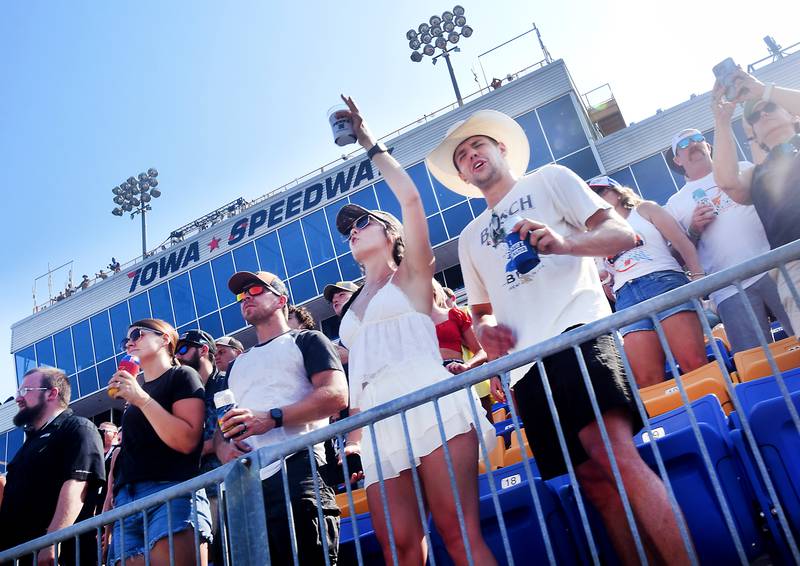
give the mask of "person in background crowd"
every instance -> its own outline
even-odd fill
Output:
[[[71,397],[70,383],[63,371],[48,367],[39,367],[26,371],[16,398],[19,409],[13,420],[15,426],[24,428],[26,435],[25,442],[8,465],[7,481],[0,506],[0,550],[5,550],[33,539],[69,526],[93,515],[100,486],[105,479],[103,463],[103,444],[93,422],[74,414],[68,407]],[[92,531],[79,537],[82,564],[90,565],[96,563],[96,534]],[[63,564],[74,564],[76,554],[74,538],[61,544],[58,561]],[[54,547],[50,546],[38,551],[38,564],[55,564],[56,560]],[[20,559],[19,564],[31,564],[31,555]]]
[[[227,369],[234,359],[244,352],[244,346],[239,340],[231,336],[224,336],[217,339],[215,343],[216,347],[215,362],[216,367],[222,374],[227,375]]]
[[[617,214],[626,219],[637,235],[636,246],[605,259],[606,270],[612,275],[617,312],[698,279],[704,275],[695,247],[675,220],[655,202],[643,200],[630,189],[607,176],[599,176],[588,181],[589,187],[599,196],[612,206]],[[686,302],[660,312],[656,315],[663,328],[669,346],[682,372],[689,372],[707,363],[703,333],[699,319],[691,302]],[[647,387],[665,380],[665,353],[656,333],[653,321],[647,317],[620,328],[633,372],[639,387]],[[671,253],[669,243],[679,253],[688,269],[688,277]]]
[[[353,258],[362,266],[366,281],[350,303],[340,323],[340,335],[350,349],[350,413],[366,410],[431,384],[450,375],[441,364],[434,326],[429,315],[432,308],[434,259],[421,198],[412,179],[382,144],[377,144],[352,100],[345,97],[355,134],[399,202],[404,223],[387,213],[349,204],[340,209],[335,220],[338,231],[348,239]],[[481,533],[478,506],[478,433],[484,435],[487,446],[494,442],[494,428],[482,417],[474,423],[467,393],[463,391],[438,399],[440,414],[428,403],[408,411],[408,433],[423,489],[422,496],[450,555],[456,564],[468,563],[454,498],[460,498],[466,532],[475,564],[492,565],[496,562]],[[415,494],[403,425],[398,415],[374,424],[374,437],[366,433],[361,454],[372,523],[387,563],[391,560],[390,539],[381,493],[384,489],[398,557],[403,564],[424,564],[427,552],[423,527],[414,503]],[[441,436],[445,436],[458,492],[453,494]],[[374,445],[377,449],[385,484],[379,486]],[[438,431],[437,416],[441,416],[442,435]]]
[[[292,330],[316,330],[316,324],[313,316],[307,308],[293,305],[288,305],[288,317],[287,322]]]
[[[356,284],[350,281],[341,281],[334,284],[327,285],[324,289],[323,295],[327,301],[331,304],[335,314],[341,319],[344,307],[348,304],[354,294],[359,288]],[[346,373],[347,375],[349,353],[347,347],[346,348],[340,339],[337,345],[337,349],[343,364]]]
[[[455,292],[451,288],[447,287],[442,287],[442,291],[446,294],[446,308],[457,308],[457,301]]]
[[[199,471],[205,410],[203,384],[195,369],[179,365],[174,357],[179,335],[169,323],[156,319],[142,319],[131,324],[122,344],[126,353],[139,357],[144,378],[143,384],[125,370],[118,370],[108,379],[109,392],[128,403],[122,418],[124,432],[120,450],[114,466],[113,484],[108,487],[113,492],[113,507],[119,507],[195,477]],[[114,523],[109,564],[116,564],[123,556],[136,560],[149,547],[152,564],[166,564],[170,561],[169,535],[171,530],[176,564],[195,563],[194,529],[198,531],[201,546],[200,551],[203,564],[207,563],[207,544],[211,539],[208,501],[203,489],[194,494],[171,498],[169,508],[165,502],[148,510],[147,540],[141,514],[135,514]],[[192,512],[192,496],[197,510],[197,525]]]
[[[328,424],[328,418],[346,406],[347,387],[340,361],[331,342],[320,331],[290,330],[287,320],[288,291],[278,276],[265,272],[237,272],[228,280],[228,287],[239,301],[244,319],[255,327],[259,343],[238,357],[229,368],[229,387],[235,395],[237,406],[225,414],[215,435],[215,444],[220,460],[225,463],[250,451],[319,429]],[[318,471],[312,473],[309,451],[303,449],[285,459],[291,506],[300,564],[325,564],[322,537],[327,539],[329,561],[334,565],[338,559],[339,512],[333,491]],[[260,470],[266,515],[270,557],[273,564],[291,564],[293,560],[281,469],[281,460],[269,464]],[[322,466],[325,457],[320,444],[314,447],[315,465]],[[314,487],[315,479],[320,487],[320,500],[316,500]],[[323,525],[319,525],[318,512],[322,513]]]
[[[763,228],[753,207],[736,203],[717,186],[712,169],[711,146],[697,129],[684,129],[673,136],[671,148],[673,156],[667,163],[686,178],[686,184],[666,202],[665,209],[681,226],[696,245],[703,271],[713,273],[746,261],[768,251],[769,247]],[[710,299],[715,305],[734,353],[759,345],[757,329],[752,326],[740,295],[734,286],[729,286],[710,293]],[[784,323],[789,321],[780,302],[775,282],[765,273],[741,281],[746,297],[755,312],[762,331],[769,337],[769,311]],[[745,161],[737,163],[737,170],[747,170],[752,164]],[[717,159],[720,140],[717,127]]]
[[[108,278],[108,274],[102,269],[96,274],[96,278],[98,278],[102,280],[104,280]]]
[[[110,474],[111,461],[119,448],[119,430],[117,426],[110,422],[103,422],[98,427],[98,432],[100,433],[103,443],[105,476],[108,480]],[[97,513],[101,513],[108,491],[108,483],[106,480],[100,490],[96,508]]]
[[[91,283],[91,281],[88,276],[88,275],[84,274],[82,277],[82,281],[79,285],[80,290],[87,290]]]
[[[119,273],[121,269],[121,265],[120,264],[116,259],[115,257],[112,257],[111,262],[108,266],[108,269],[114,273]]]
[[[177,346],[175,356],[181,365],[194,369],[199,375],[204,388],[205,402],[205,414],[203,434],[203,445],[199,473],[205,473],[218,467],[222,464],[216,456],[213,438],[218,425],[214,396],[218,392],[228,388],[226,375],[218,371],[215,362],[217,346],[211,335],[199,328],[184,332],[180,337]],[[211,544],[211,561],[217,564],[222,564],[222,546],[219,538],[218,489],[216,485],[206,487],[206,494],[209,501],[213,540]]]
[[[714,175],[718,184],[732,200],[743,205],[752,204],[763,225],[770,248],[774,249],[800,239],[800,132],[800,91],[763,83],[740,69],[735,83],[738,93],[733,101],[723,99],[724,88],[716,83],[713,91],[716,125],[716,155],[714,165]],[[767,154],[762,163],[745,171],[737,170],[735,145],[731,122],[731,117],[737,102],[744,102],[743,118],[752,129],[754,140]],[[800,336],[800,307],[794,298],[786,278],[776,270],[773,275],[777,280],[779,296],[790,321],[792,330],[785,324],[783,329]],[[786,263],[786,269],[796,290],[800,292],[800,259]]]
[[[634,247],[637,239],[631,227],[568,168],[549,164],[525,176],[530,154],[528,139],[520,125],[507,115],[491,110],[481,110],[450,128],[443,141],[425,158],[429,170],[442,184],[463,196],[486,199],[488,209],[468,224],[459,237],[459,256],[476,333],[490,360],[533,345],[611,314],[592,257],[609,256]],[[648,556],[657,562],[679,564],[689,562],[663,483],[642,460],[631,438],[641,426],[641,419],[633,404],[621,361],[611,336],[604,335],[580,345],[610,441]],[[599,511],[619,556],[627,563],[635,563],[637,554],[575,351],[567,349],[543,359],[571,460],[584,493]],[[510,372],[515,400],[540,471],[544,480],[567,472],[537,364],[527,365]],[[529,262],[519,265],[509,254],[508,236],[516,232],[538,252],[527,253]],[[499,378],[492,378],[495,397],[504,397]]]

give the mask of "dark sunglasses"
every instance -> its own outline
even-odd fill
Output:
[[[182,345],[178,347],[175,353],[177,355],[184,355],[192,348],[200,347],[200,345],[195,343],[183,343]]]
[[[379,220],[370,214],[365,214],[355,220],[351,225],[347,235],[344,237],[344,241],[349,243],[353,228],[359,229],[359,231],[363,230],[373,221],[383,224]]]
[[[140,327],[135,327],[128,336],[120,340],[120,350],[125,351],[129,342],[134,343],[140,339],[143,334],[149,332],[160,336],[164,334],[163,332],[156,330],[148,328]]]
[[[267,291],[267,287],[263,285],[252,285],[246,289],[236,295],[236,301],[240,302],[244,300],[246,296],[254,297],[262,294]]]
[[[773,113],[777,109],[777,105],[773,102],[769,102],[761,108],[751,113],[746,119],[749,124],[753,126],[759,121],[764,113]]]
[[[679,149],[687,149],[691,142],[700,143],[706,141],[704,136],[701,134],[692,134],[692,135],[682,139],[675,145]]]

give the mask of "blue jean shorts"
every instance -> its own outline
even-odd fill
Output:
[[[641,276],[626,283],[616,293],[616,310],[619,311],[687,284],[689,280],[684,273],[675,271],[658,271]],[[631,332],[640,331],[655,331],[652,319],[648,317],[621,328],[620,331],[623,336]],[[686,302],[658,312],[656,316],[660,322],[677,313],[687,311],[695,311],[694,307],[691,302]]]
[[[112,565],[121,560],[123,542],[125,559],[144,554],[146,544],[151,550],[159,540],[169,537],[169,529],[167,504],[165,503],[147,509],[148,531],[145,539],[143,514],[139,512],[124,519],[124,533],[121,533],[122,525],[120,521],[115,522],[113,528],[112,543],[110,547],[108,564]],[[122,485],[114,497],[114,506],[118,507],[156,493],[179,483],[167,481],[148,481]],[[171,525],[173,534],[195,527],[191,506],[191,495],[187,494],[170,500]],[[200,489],[195,495],[200,541],[211,542],[212,538],[209,503],[204,490]]]

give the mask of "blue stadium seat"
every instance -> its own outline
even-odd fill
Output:
[[[781,323],[776,321],[772,323],[771,327],[772,341],[776,342],[783,339],[788,338],[788,335],[782,326]]]
[[[353,519],[357,523],[359,534],[359,540],[364,564],[375,565],[385,565],[381,548],[372,526],[370,512],[341,519],[340,526],[339,557],[339,564],[343,566],[358,565],[353,526]]]
[[[520,483],[499,491],[498,498],[503,515],[513,558],[516,564],[528,564],[547,563],[546,549],[540,526],[537,518],[529,483],[525,478],[523,471]],[[579,556],[576,550],[576,546],[554,493],[538,476],[533,480],[541,505],[557,564],[579,564]],[[482,532],[488,545],[501,565],[508,564],[502,540],[500,528],[493,501],[490,495],[481,495],[479,505]],[[432,548],[437,566],[448,566],[453,564],[446,551],[443,541],[431,522],[432,540]]]
[[[495,483],[496,490],[499,492],[507,487],[512,487],[527,478],[523,462],[518,462],[513,465],[497,469],[492,472],[492,476]],[[488,473],[478,475],[479,496],[482,497],[491,494]],[[531,473],[534,478],[540,476],[539,471],[534,458],[530,458],[528,461],[531,468]]]
[[[768,376],[739,384],[735,386],[734,392],[743,410],[745,415],[749,415],[755,406],[762,401],[781,396],[781,392],[774,376]],[[800,391],[800,369],[789,370],[781,373],[782,377],[789,392]]]
[[[718,399],[715,395],[706,395],[690,403],[697,422],[703,422],[711,426],[725,439],[727,436],[729,427],[727,418]],[[650,419],[650,423],[656,438],[691,426],[688,412],[685,407],[680,407]],[[646,443],[647,432],[644,428],[636,434],[635,441],[637,445]]]

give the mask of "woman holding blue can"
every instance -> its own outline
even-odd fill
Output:
[[[115,396],[128,402],[122,420],[124,434],[119,455],[115,464],[113,485],[108,487],[113,493],[113,505],[117,507],[148,496],[196,476],[199,472],[205,409],[203,385],[197,372],[189,367],[179,366],[174,356],[178,335],[175,329],[164,320],[144,319],[131,324],[121,346],[126,352],[139,358],[144,378],[142,385],[128,370],[120,369],[109,379],[109,389],[117,389]],[[144,554],[148,548],[152,564],[170,564],[169,537],[172,533],[175,564],[195,564],[194,529],[199,530],[201,562],[207,563],[207,544],[211,539],[209,504],[203,489],[196,493],[177,497],[147,510],[147,532],[145,533],[142,513],[137,513],[114,524],[109,564],[114,565],[124,560],[127,565],[144,564]],[[197,525],[192,512],[192,497],[197,509]]]
[[[696,249],[675,220],[655,202],[643,200],[633,191],[607,176],[599,176],[588,181],[590,188],[613,207],[618,214],[627,220],[637,235],[637,246],[605,260],[607,271],[612,275],[617,311],[621,310],[679,287],[705,275],[700,264]],[[691,302],[686,302],[657,313],[657,317],[663,328],[669,346],[682,372],[686,373],[707,363],[703,334],[699,319]],[[620,329],[635,378],[640,388],[659,383],[665,379],[665,356],[651,319],[646,317]],[[668,243],[680,254],[688,269],[685,273],[670,250]]]

